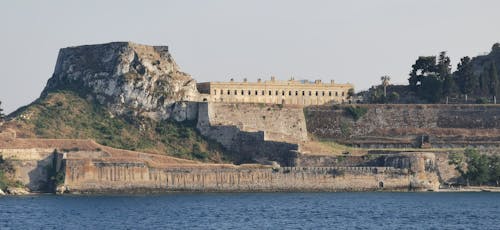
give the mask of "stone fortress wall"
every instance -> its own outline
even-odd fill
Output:
[[[365,114],[356,121],[346,111],[344,106],[314,106],[305,108],[305,118],[309,135],[326,140],[333,140],[340,142],[351,143],[360,147],[373,148],[421,148],[422,135],[428,137],[429,147],[446,148],[460,148],[468,146],[500,148],[500,106],[496,105],[356,105],[367,109]]]
[[[200,94],[200,101],[215,102],[228,102],[251,103],[285,104],[298,105],[312,105],[335,104],[350,102],[348,98],[349,89],[353,89],[353,85],[349,84],[338,84],[333,81],[329,83],[322,83],[321,80],[317,80],[313,83],[293,80],[283,81],[277,80],[272,76],[270,81],[263,81],[259,79],[257,82],[248,82],[245,80],[242,82],[235,82],[232,78],[230,82],[212,82],[198,83],[197,87]]]

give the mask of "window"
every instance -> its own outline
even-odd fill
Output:
[[[251,91],[249,89],[248,91],[248,95],[251,95]]]
[[[241,90],[241,95],[244,95],[244,90]]]
[[[331,97],[332,96],[332,92],[330,90],[329,92],[329,96]]]
[[[227,94],[230,95],[230,90],[229,91],[228,89]]]
[[[234,90],[234,95],[237,95],[237,90]]]
[[[282,96],[286,95],[285,94],[285,91],[282,91]]]
[[[292,94],[291,90],[290,92],[289,90],[289,96],[293,95]]]
[[[263,93],[260,95],[265,95],[265,91],[263,89],[261,93]]]
[[[338,96],[338,92],[335,92],[335,96]]]
[[[312,94],[310,90],[309,92],[309,96],[313,95]]]
[[[322,95],[323,96],[325,96],[325,92],[323,90]]]
[[[217,95],[217,90],[214,90],[214,95]]]
[[[256,95],[258,95],[258,91],[256,89],[255,94]]]
[[[345,96],[345,92],[342,92],[342,96]]]
[[[298,91],[295,91],[295,96],[298,96]]]
[[[315,96],[318,96],[318,91],[316,91],[315,94]]]
[[[275,91],[275,95],[277,96],[278,95],[278,91]]]
[[[221,88],[220,93],[222,96],[223,94],[223,90]]]
[[[305,91],[302,91],[302,96],[306,95],[305,94]]]
[[[272,94],[272,92],[271,91],[268,92],[269,94],[270,97]]]

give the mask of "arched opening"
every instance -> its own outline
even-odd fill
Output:
[[[383,188],[384,186],[384,182],[382,181],[380,181],[378,186],[379,188]]]

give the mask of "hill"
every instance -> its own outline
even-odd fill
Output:
[[[188,159],[215,162],[221,162],[229,159],[221,145],[210,141],[200,135],[196,129],[196,123],[188,121],[178,122],[171,118],[176,110],[176,102],[196,99],[198,94],[195,81],[187,73],[181,72],[166,46],[149,46],[126,42],[114,42],[112,43],[64,48],[60,50],[53,76],[49,80],[39,99],[29,105],[19,109],[8,116],[8,121],[0,128],[14,130],[19,137],[33,138],[80,139],[92,139],[101,144],[117,148],[163,154]]]
[[[189,159],[216,162],[220,162],[226,159],[223,148],[218,144],[207,140],[198,133],[195,122],[178,122],[171,120],[156,121],[147,117],[115,116],[100,105],[89,99],[85,99],[70,91],[60,91],[50,93],[31,104],[11,114],[12,119],[4,124],[3,129],[11,129],[16,131],[18,137],[25,138],[81,139],[92,139],[104,145],[116,148],[163,154]]]

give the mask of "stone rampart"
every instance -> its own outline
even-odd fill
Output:
[[[90,160],[68,160],[66,174],[65,189],[72,193],[119,192],[130,192],[157,191],[161,192],[178,191],[242,192],[247,191],[362,191],[385,190],[399,190],[406,191],[411,187],[412,175],[391,171],[384,171],[379,173],[378,169],[360,168],[355,170],[348,168],[282,168],[277,170],[270,167],[249,167],[241,166],[232,168],[204,167],[183,167],[151,168],[144,164],[120,162],[108,163],[103,163]],[[414,189],[431,189],[433,187],[420,187]]]
[[[220,143],[229,150],[235,152],[236,162],[241,163],[261,160],[268,160],[277,161],[284,165],[293,166],[294,151],[298,150],[298,143],[308,140],[307,136],[305,120],[301,107],[281,106],[276,105],[254,104],[216,103],[200,103],[198,110],[198,122],[197,127],[201,134]]]
[[[356,105],[366,108],[366,112],[357,121],[346,110],[346,106],[318,106],[305,108],[306,123],[308,132],[317,138],[336,140],[340,142],[351,143],[361,147],[375,148],[394,147],[419,147],[427,140],[432,147],[460,147],[469,146],[496,147],[500,146],[500,106],[494,105]],[[428,140],[421,139],[428,137]]]

